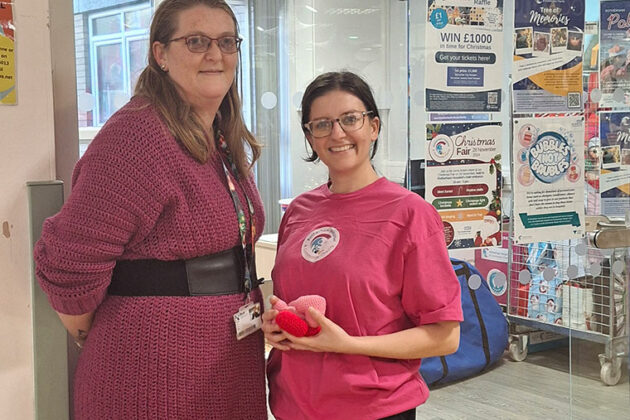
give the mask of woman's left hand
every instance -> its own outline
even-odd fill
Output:
[[[292,349],[319,352],[353,353],[354,344],[354,337],[349,335],[338,325],[329,319],[325,317],[322,313],[311,307],[309,311],[312,317],[322,329],[317,335],[308,337],[296,337],[284,332],[289,341],[288,346]]]

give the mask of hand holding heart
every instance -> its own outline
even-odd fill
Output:
[[[316,295],[306,295],[288,303],[279,299],[272,305],[273,309],[279,311],[275,319],[275,321],[281,329],[296,337],[308,337],[318,334],[321,330],[321,328],[309,312],[308,308],[312,307],[324,315],[326,308],[326,300],[322,296]]]

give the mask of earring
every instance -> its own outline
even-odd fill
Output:
[[[167,67],[166,64],[162,63],[160,66],[161,70],[166,72],[167,71]]]

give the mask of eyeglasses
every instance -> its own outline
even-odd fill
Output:
[[[363,127],[365,116],[373,113],[373,111],[355,111],[346,113],[335,119],[323,119],[313,120],[303,125],[313,137],[318,138],[325,137],[331,134],[335,122],[338,122],[344,132],[350,132],[359,130]]]
[[[225,36],[217,38],[212,38],[202,35],[190,35],[188,36],[184,36],[172,39],[166,42],[166,44],[177,41],[184,40],[189,51],[195,53],[204,53],[208,51],[213,41],[216,41],[221,52],[227,54],[232,54],[239,51],[242,39],[236,36]]]

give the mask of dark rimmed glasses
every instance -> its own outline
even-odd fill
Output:
[[[373,111],[355,111],[342,114],[339,118],[333,119],[318,119],[309,122],[303,125],[313,137],[318,138],[325,137],[331,134],[335,122],[338,122],[344,132],[349,132],[356,131],[362,128],[364,124],[365,116],[373,113]]]
[[[225,36],[217,38],[213,38],[202,35],[191,35],[170,39],[166,44],[177,41],[184,40],[189,51],[195,53],[204,53],[208,51],[213,41],[216,41],[221,52],[227,54],[232,54],[239,51],[242,38],[235,36]]]

